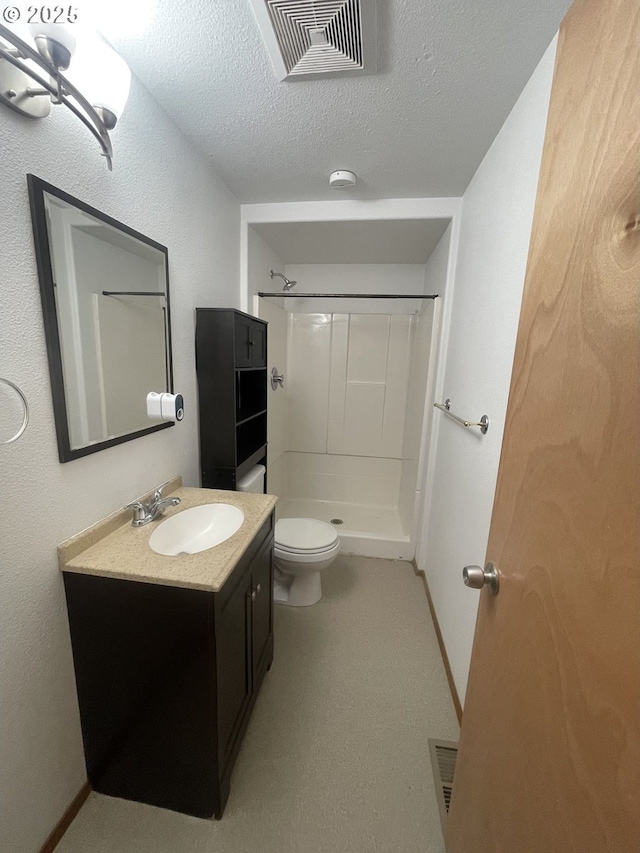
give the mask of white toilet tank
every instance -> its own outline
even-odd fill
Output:
[[[265,476],[266,470],[265,466],[260,464],[255,466],[237,482],[237,490],[239,491],[264,494]]]

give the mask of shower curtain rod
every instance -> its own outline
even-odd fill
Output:
[[[259,297],[296,298],[333,298],[344,299],[348,298],[387,299],[433,299],[438,298],[438,294],[431,295],[417,294],[364,294],[360,293],[342,294],[333,293],[277,292],[273,293],[267,292],[258,292]]]
[[[103,289],[102,294],[104,296],[141,296],[145,297],[150,296],[155,296],[166,297],[166,294],[163,292],[156,292],[146,291],[142,292],[134,291],[104,291]]]

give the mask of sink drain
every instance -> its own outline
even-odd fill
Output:
[[[334,525],[340,525],[344,524],[343,519],[338,518],[334,518],[330,520],[330,523]]]

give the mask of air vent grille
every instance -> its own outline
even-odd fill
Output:
[[[432,768],[436,790],[436,796],[438,804],[443,834],[445,833],[446,820],[450,807],[458,748],[457,742],[428,739]]]
[[[375,0],[251,0],[259,25],[277,71],[281,79],[306,78],[320,74],[333,76],[348,73],[361,73],[372,70],[375,59]]]

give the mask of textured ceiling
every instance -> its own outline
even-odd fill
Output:
[[[251,226],[279,257],[284,264],[422,264],[426,263],[449,223],[447,218],[426,220],[325,222],[273,223],[255,224]]]
[[[139,77],[197,146],[210,157],[215,170],[242,202],[461,195],[560,24],[570,0],[378,0],[378,71],[373,76],[278,82],[247,0],[158,0],[144,34],[124,35],[115,21],[105,32]],[[359,186],[353,191],[329,190],[328,174],[339,167],[358,173]]]

